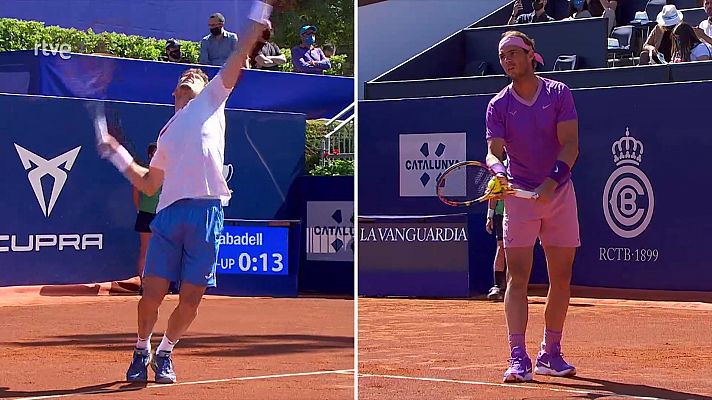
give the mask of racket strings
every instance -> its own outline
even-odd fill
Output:
[[[491,173],[487,169],[480,167],[472,166],[468,168],[467,174],[468,186],[469,187],[468,192],[472,189],[473,197],[478,198],[488,192],[488,184],[492,177]]]

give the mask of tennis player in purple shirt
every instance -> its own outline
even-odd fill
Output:
[[[504,375],[504,382],[523,382],[532,380],[532,363],[526,349],[525,335],[528,317],[528,303],[527,292],[533,257],[533,247],[538,237],[545,251],[550,284],[545,311],[545,332],[534,370],[537,374],[559,376],[572,376],[577,370],[563,359],[561,351],[561,338],[570,298],[570,283],[575,252],[580,243],[576,198],[570,172],[578,156],[578,119],[572,95],[566,84],[536,76],[534,68],[537,62],[544,64],[541,56],[535,52],[533,40],[521,32],[511,31],[503,35],[498,47],[500,64],[513,82],[490,100],[486,115],[487,163],[496,173],[502,183],[508,183],[517,188],[535,191],[539,196],[537,200],[505,197],[505,212],[503,225],[505,251],[508,264],[508,279],[505,300],[505,308],[511,354],[509,367]],[[501,163],[504,147],[508,155],[509,163],[507,169]]]

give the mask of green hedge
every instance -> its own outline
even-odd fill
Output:
[[[0,18],[0,51],[31,50],[38,44],[45,43],[56,46],[60,44],[66,44],[70,46],[72,52],[89,54],[96,52],[107,52],[122,57],[149,60],[160,60],[164,53],[165,42],[152,38],[146,38],[116,33],[108,33],[94,34],[91,29],[84,31],[73,29],[66,29],[54,26],[45,27],[43,23],[32,21],[23,21]],[[306,171],[314,171],[319,163],[321,148],[321,138],[328,132],[322,120],[307,121],[306,138]],[[193,62],[197,63],[199,55],[199,42],[193,42],[181,41],[183,54]],[[346,55],[337,55],[332,58],[332,70],[326,72],[332,75],[342,74],[346,59]],[[290,62],[282,66],[284,71],[291,71],[290,49],[282,49]]]
[[[309,175],[324,176],[348,176],[346,175],[354,176],[354,160],[350,159],[334,159],[329,161],[324,165],[317,165],[316,167],[309,171]]]
[[[325,125],[325,120],[312,120],[307,122],[305,150],[306,165],[305,170],[311,175],[354,175],[354,160],[335,159],[329,160],[324,167],[319,164],[321,153],[321,140],[329,131]],[[344,126],[344,133],[353,135],[353,125]]]
[[[55,26],[46,26],[41,22],[0,18],[0,51],[33,50],[37,44],[45,43],[52,46],[69,45],[72,52],[88,54],[95,53],[108,53],[121,57],[148,60],[160,60],[165,53],[165,41],[133,35],[127,35],[120,33],[105,33],[96,34],[90,28],[86,31],[62,28]],[[181,41],[181,49],[184,56],[191,62],[197,64],[199,59],[199,42]],[[347,65],[346,55],[335,55],[332,59],[332,69],[325,72],[330,75],[343,76]],[[290,49],[282,49],[289,61],[281,67],[284,72],[292,72]]]

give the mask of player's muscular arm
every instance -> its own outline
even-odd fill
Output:
[[[488,167],[493,167],[491,166],[497,163],[501,163],[504,153],[504,140],[500,138],[495,138],[487,140],[488,148],[488,153],[486,157],[486,163]]]
[[[571,170],[577,159],[579,153],[578,138],[578,120],[570,120],[557,123],[557,137],[562,147],[560,151],[557,159],[567,164]],[[552,177],[547,177],[544,182],[534,190],[539,196],[539,201],[547,202],[550,201],[559,182]],[[554,166],[557,170],[558,173],[558,166]]]
[[[146,168],[136,163],[126,149],[111,135],[106,134],[101,136],[101,140],[98,146],[99,153],[102,158],[109,159],[129,181],[133,184],[135,188],[150,196],[154,195],[163,184],[164,176],[163,170],[152,167]]]
[[[579,153],[578,126],[578,120],[571,120],[569,121],[564,121],[557,124],[557,135],[559,142],[562,146],[562,148],[559,154],[558,159],[565,162],[572,169],[578,157]]]
[[[163,171],[154,167],[146,168],[139,165],[134,161],[124,172],[124,176],[140,191],[150,196],[154,195],[159,190],[163,183],[164,175]]]
[[[488,140],[488,153],[485,160],[488,167],[492,168],[493,165],[497,164],[501,165],[499,169],[503,169],[501,161],[504,156],[504,139],[498,138],[493,138]],[[504,173],[497,173],[496,176],[502,186],[508,186],[508,179]]]
[[[236,50],[231,55],[226,62],[221,71],[222,78],[225,88],[232,89],[236,84],[242,73],[242,68],[245,64],[250,53],[265,29],[265,25],[254,20],[250,19],[245,33],[241,36]],[[265,7],[270,7],[274,0],[268,0],[260,3],[266,3]],[[254,2],[259,4],[259,1]]]

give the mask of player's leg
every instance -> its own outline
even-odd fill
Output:
[[[506,285],[506,261],[503,237],[503,215],[495,215],[493,219],[493,229],[497,242],[497,246],[494,261],[494,285],[490,290],[487,297],[492,300],[502,300],[504,296]]]
[[[159,308],[167,292],[170,281],[179,279],[182,250],[181,233],[174,219],[175,213],[171,206],[158,213],[151,226],[154,233],[149,241],[144,272],[143,287],[143,294],[139,302],[137,312],[137,339],[132,362],[127,372],[127,380],[134,382],[143,382],[147,380],[147,367],[151,358],[151,335],[158,317]]]
[[[148,373],[147,368],[151,360],[151,335],[156,322],[158,318],[158,311],[161,303],[168,289],[169,280],[154,276],[146,276],[143,282],[143,294],[138,304],[137,339],[132,360],[126,375],[129,382],[144,382],[148,380]]]
[[[528,318],[528,303],[527,292],[533,257],[533,247],[540,229],[540,222],[537,218],[537,212],[536,203],[526,199],[508,198],[505,206],[504,229],[505,254],[507,263],[507,287],[504,299],[510,349],[511,353],[509,367],[505,373],[504,378],[505,382],[527,381],[532,379],[532,363],[527,353],[525,335]]]
[[[561,340],[570,298],[570,285],[573,261],[575,256],[576,247],[569,247],[543,246],[546,256],[549,281],[549,287],[545,311],[545,331],[541,349],[537,357],[535,370],[537,374],[559,376],[568,376],[575,375],[576,371],[575,367],[567,363],[563,358],[561,351]]]
[[[176,382],[177,378],[173,368],[173,361],[172,352],[174,347],[182,337],[198,314],[198,309],[207,286],[203,285],[196,285],[183,281],[180,286],[179,303],[170,316],[167,329],[157,350],[153,360],[152,366],[156,375],[155,379],[157,383],[172,383]]]
[[[146,276],[144,279],[144,292],[138,304],[138,338],[149,341],[148,347],[150,350],[150,337],[158,318],[159,308],[167,292],[170,280],[156,276]]]
[[[572,270],[576,249],[580,245],[576,201],[573,186],[570,182],[567,186],[560,188],[548,206],[550,212],[542,223],[541,238],[546,256],[549,281],[549,287],[545,312],[546,326],[541,350],[537,357],[536,372],[540,374],[560,376],[568,376],[576,374],[576,368],[564,361],[561,352],[561,340],[570,298],[570,284],[572,276]]]
[[[137,261],[137,271],[138,275],[142,280],[145,267],[146,260],[146,256],[149,242],[152,235],[150,232],[139,232],[140,242],[140,246],[139,257]]]
[[[502,300],[504,295],[506,286],[505,259],[504,245],[502,241],[497,241],[497,245],[494,262],[494,284],[487,296],[489,300]]]
[[[158,348],[152,366],[156,373],[156,382],[163,383],[174,383],[177,378],[173,370],[172,353],[174,347],[190,326],[195,318],[205,290],[216,285],[216,269],[218,250],[218,239],[223,227],[223,213],[219,200],[185,200],[182,206],[185,234],[181,272],[181,283],[179,303],[170,316],[168,323],[168,327]]]

